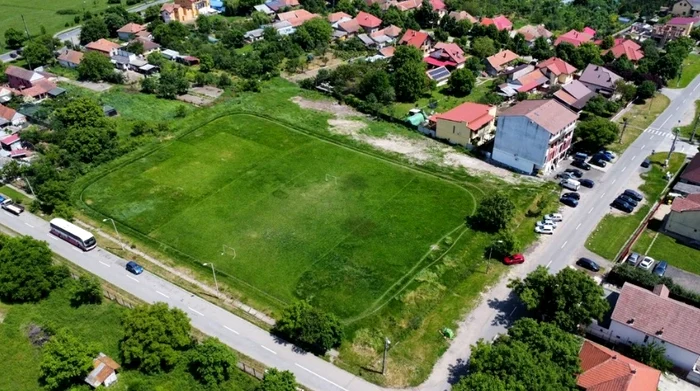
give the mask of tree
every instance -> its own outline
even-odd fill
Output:
[[[322,18],[313,18],[308,20],[298,27],[294,35],[294,41],[300,45],[304,50],[311,50],[321,46],[326,47],[331,38],[333,30],[330,24]]]
[[[669,372],[673,367],[673,363],[666,358],[666,350],[663,345],[653,342],[649,344],[633,344],[630,346],[629,357],[652,367],[664,372]]]
[[[213,71],[214,63],[213,57],[210,54],[206,53],[200,56],[200,68],[201,72],[205,72],[205,73]]]
[[[576,47],[571,44],[567,42],[563,42],[556,46],[555,52],[556,56],[574,66],[579,69],[583,69],[587,64],[582,60],[581,55],[579,51]]]
[[[25,43],[26,44],[23,51],[23,55],[29,64],[34,68],[48,64],[54,62],[54,57],[52,51],[52,47],[45,44],[41,42],[37,39]]]
[[[97,41],[102,38],[107,38],[109,35],[109,31],[104,19],[98,17],[94,17],[84,22],[81,28],[80,37],[80,41],[81,45],[85,45],[91,42]]]
[[[62,284],[59,267],[53,265],[53,255],[46,242],[42,242],[26,236],[3,238],[0,254],[0,300],[7,302],[35,302],[47,296],[52,289]]]
[[[610,117],[619,110],[619,105],[617,102],[607,99],[600,95],[596,95],[587,102],[585,107],[586,111],[587,111],[597,116],[606,117]]]
[[[425,63],[421,62],[409,62],[397,70],[394,75],[394,89],[396,93],[397,100],[404,102],[414,102],[425,92],[428,81],[425,71]]]
[[[149,94],[155,94],[158,87],[158,79],[154,77],[145,77],[145,78],[141,80],[140,85],[141,83],[141,92]]]
[[[546,38],[542,37],[539,37],[535,39],[533,46],[531,50],[531,55],[535,58],[541,60],[541,61],[549,58],[555,55],[555,54]]]
[[[103,292],[101,284],[96,278],[83,275],[72,285],[71,294],[71,304],[76,307],[87,304],[102,304]]]
[[[316,308],[305,302],[298,302],[286,308],[275,326],[274,331],[279,334],[295,342],[303,347],[318,353],[324,353],[330,349],[339,346],[343,337],[343,330],[339,320],[334,315],[326,313]]]
[[[41,383],[49,390],[66,390],[75,385],[81,384],[86,376],[92,369],[96,351],[66,330],[62,329],[57,332],[43,348],[39,371],[39,378]]]
[[[476,78],[472,72],[468,69],[462,68],[454,71],[450,76],[448,83],[448,89],[450,93],[456,96],[462,97],[470,94],[473,88],[476,83]]]
[[[432,28],[433,26],[439,19],[437,12],[435,12],[429,0],[422,0],[421,7],[416,10],[413,15],[414,18],[421,28]]]
[[[390,60],[390,64],[394,71],[398,70],[408,63],[419,62],[423,62],[423,56],[421,52],[417,48],[407,45],[401,45],[396,47],[394,55]]]
[[[589,152],[596,152],[605,146],[617,140],[619,136],[619,128],[616,124],[604,118],[596,116],[591,116],[593,117],[578,123],[575,134],[579,140],[578,147],[583,150]]]
[[[313,13],[325,13],[326,9],[326,2],[323,0],[300,0],[300,5],[306,10]]]
[[[81,97],[71,100],[64,104],[62,108],[54,111],[52,119],[52,124],[55,129],[62,130],[70,128],[99,127],[107,126],[102,107],[96,101],[89,97]]]
[[[498,258],[502,258],[520,251],[520,247],[521,245],[518,239],[512,231],[508,229],[502,229],[498,234],[489,249],[492,253],[493,257]]]
[[[373,94],[378,102],[385,104],[391,103],[395,98],[395,93],[388,74],[385,70],[377,70],[366,74],[360,83],[359,89],[362,96],[366,98],[368,95]]]
[[[256,391],[296,391],[297,387],[294,375],[289,371],[280,371],[275,368],[269,368],[265,373],[262,380],[256,389]]]
[[[17,49],[21,47],[23,43],[26,39],[25,33],[17,29],[10,27],[4,32],[5,42],[6,46],[12,49]]]
[[[85,53],[81,62],[77,68],[79,79],[96,82],[100,81],[113,79],[113,75],[115,74],[114,67],[109,58],[97,52],[89,51]]]
[[[202,343],[197,345],[188,354],[188,364],[189,370],[192,374],[199,382],[209,386],[220,384],[230,379],[232,375],[237,369],[236,364],[237,358],[233,351],[227,346],[223,344],[216,338],[206,338]]]
[[[221,42],[222,40],[223,45],[230,49],[243,47],[245,44],[245,33],[240,29],[235,27],[226,31],[223,36]]]
[[[467,69],[471,70],[474,75],[477,75],[481,73],[485,68],[483,61],[475,57],[471,56],[466,60],[464,68]]]
[[[142,55],[144,52],[144,47],[143,42],[135,40],[129,43],[126,48],[128,52],[133,53],[138,55]]]
[[[207,35],[211,33],[212,29],[212,23],[211,19],[207,16],[203,15],[200,14],[197,19],[196,22],[197,29],[199,33]]]
[[[164,68],[161,72],[156,93],[158,97],[168,99],[173,99],[177,96],[187,93],[189,87],[189,83],[186,76],[186,71],[181,67]]]
[[[75,160],[86,164],[99,163],[109,160],[112,153],[116,148],[118,143],[116,130],[111,127],[84,127],[70,128],[59,145]]]
[[[117,30],[124,26],[128,22],[126,17],[125,17],[119,13],[115,12],[107,12],[104,17],[104,21],[108,31],[110,37],[117,37],[118,35]]]
[[[608,309],[609,305],[603,297],[604,292],[600,286],[584,272],[569,268],[565,268],[555,275],[550,274],[547,268],[539,266],[536,270],[527,275],[523,281],[518,278],[511,280],[509,285],[530,312],[534,314],[541,320],[553,323],[565,331],[573,333],[579,331],[579,327],[589,325],[593,319],[600,320]]]
[[[637,89],[637,95],[640,100],[645,100],[649,98],[653,97],[656,91],[656,86],[654,82],[646,80],[641,83]]]
[[[160,8],[162,8],[158,5],[152,5],[147,8],[144,12],[144,21],[147,23],[153,22],[155,20],[160,19],[161,15]]]
[[[496,53],[496,48],[492,39],[487,37],[478,37],[472,41],[471,50],[476,57],[484,59]]]
[[[187,315],[179,309],[170,308],[164,303],[158,303],[151,305],[141,305],[125,313],[122,322],[124,329],[124,337],[119,344],[125,365],[138,369],[145,373],[155,373],[171,369],[179,359],[181,353],[192,346],[192,339],[190,335],[191,327]]]
[[[67,181],[54,179],[50,179],[50,180],[34,186],[37,193],[37,197],[41,202],[40,207],[45,213],[52,214],[54,210],[63,205],[67,204],[69,199],[70,185]]]
[[[613,36],[612,35],[608,35],[604,37],[600,46],[603,49],[609,49],[613,47],[615,43],[615,40]]]
[[[602,65],[602,61],[600,53],[600,48],[594,43],[588,42],[581,45],[576,49],[579,54],[583,64],[591,64]],[[578,69],[582,69],[582,67]]]
[[[650,71],[657,74],[665,80],[669,80],[673,79],[679,75],[681,66],[682,64],[683,58],[678,55],[673,53],[667,52],[659,58],[659,60],[655,62]]]
[[[515,214],[515,204],[503,193],[498,192],[487,196],[481,201],[473,218],[473,222],[476,228],[489,232],[495,232],[506,228]]]

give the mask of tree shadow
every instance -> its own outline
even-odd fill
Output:
[[[498,312],[491,324],[494,326],[500,325],[501,326],[510,327],[519,317],[519,313],[518,309],[520,304],[518,297],[512,290],[506,299],[502,300],[494,298],[489,299],[487,302],[490,308],[497,310]]]
[[[447,380],[450,385],[454,385],[458,383],[460,379],[468,374],[469,361],[459,358],[456,363],[450,365],[448,369],[449,374]]]
[[[309,353],[309,352],[301,347],[298,346],[289,342],[278,335],[277,335],[273,333],[269,334],[273,337],[275,343],[279,345],[284,346],[292,345],[292,350],[293,352],[301,355],[305,355]]]

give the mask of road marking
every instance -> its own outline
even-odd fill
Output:
[[[548,264],[546,266],[548,269],[549,267],[553,261],[551,259]]]
[[[604,197],[605,193],[602,193],[600,197],[598,198],[602,199]]]
[[[127,277],[137,282],[139,282],[139,280],[127,274]]]
[[[55,240],[57,240],[59,239],[55,236],[51,234],[47,234],[49,237]]]
[[[699,86],[700,88],[700,84],[698,85],[692,90],[694,92]]]
[[[156,290],[156,294],[157,293],[167,298],[168,298],[170,297],[161,292]]]
[[[277,353],[274,351],[268,348],[263,345],[260,345],[261,347],[270,352],[276,355]]]
[[[683,100],[683,103],[686,103],[687,102],[687,98]]]
[[[662,123],[661,127],[663,127],[670,118],[670,116]]]
[[[561,249],[563,249],[566,245],[568,242],[569,241],[565,241],[560,248]]]
[[[188,306],[189,309],[193,312],[201,316],[205,316],[200,312],[199,312],[196,310]]]
[[[636,156],[635,154],[632,159],[633,161],[636,157]]]
[[[593,210],[594,208],[593,207],[589,210],[588,214],[590,214]]]
[[[516,311],[517,307],[518,306],[514,307],[510,314],[509,313],[509,317],[512,316],[515,311]],[[551,261],[550,262],[551,264]]]
[[[675,107],[677,108],[673,111],[678,111],[680,107],[679,105],[678,107]]]
[[[614,179],[611,184],[611,185],[615,183],[616,181],[616,179]]]
[[[582,224],[583,223],[579,223],[576,228],[575,230],[578,230]]]
[[[28,227],[34,228],[34,226],[28,223],[25,223],[25,225],[30,226]]]
[[[111,267],[110,265],[101,261],[98,262],[107,267]]]
[[[302,366],[297,363],[295,363],[295,365],[304,370],[314,375],[327,382],[344,391],[348,391],[348,390],[335,383],[312,371]]]
[[[224,325],[223,327],[232,332],[238,335],[239,335],[239,331],[238,333],[237,331],[230,328]]]
[[[14,215],[8,212],[4,211],[3,212],[3,213],[9,216],[14,216]]]
[[[643,150],[644,149],[646,145],[644,145],[640,148]]]
[[[627,166],[626,166],[620,171],[623,172],[626,170]]]

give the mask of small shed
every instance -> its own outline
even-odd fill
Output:
[[[118,115],[118,114],[117,110],[113,107],[108,105],[103,105],[103,112],[105,116],[109,117],[113,117]]]
[[[98,357],[93,360],[93,364],[94,368],[85,379],[84,381],[94,388],[101,386],[108,387],[117,381],[117,371],[122,367],[111,358],[103,353],[99,353]]]
[[[65,89],[60,87],[56,87],[47,92],[49,93],[48,94],[51,98],[55,98],[62,95],[66,93],[66,91]]]
[[[200,61],[197,57],[191,56],[182,56],[177,59],[177,61],[185,65],[190,66],[199,65]]]

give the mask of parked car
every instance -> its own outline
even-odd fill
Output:
[[[570,173],[576,178],[580,178],[583,176],[583,172],[578,169],[572,168],[568,168],[570,169],[566,169],[565,172]]]
[[[580,200],[580,194],[577,192],[567,192],[562,195],[562,197],[572,198],[576,200]]]
[[[574,208],[578,206],[579,201],[575,199],[567,197],[561,197],[560,200],[560,202],[570,207]]]
[[[589,156],[586,153],[578,152],[574,154],[574,160],[587,160]]]
[[[646,168],[650,167],[651,163],[650,159],[648,158],[647,158],[641,163],[641,167]]]
[[[590,162],[590,164],[595,165],[601,167],[606,167],[607,165],[606,161],[605,161],[601,159],[591,159]]]
[[[627,264],[631,266],[636,266],[636,265],[640,258],[640,254],[636,253],[637,252],[633,252],[627,257],[626,264]]]
[[[581,179],[579,182],[581,186],[589,188],[593,188],[595,184],[595,183],[593,180],[589,179]]]
[[[634,199],[627,195],[623,194],[622,194],[618,196],[618,198],[626,202],[632,206],[632,207],[636,207],[638,206],[638,202]]]
[[[579,266],[591,271],[596,272],[600,271],[600,267],[597,263],[592,260],[588,258],[581,258],[575,263]]]
[[[652,269],[651,268],[654,263],[655,262],[653,258],[645,256],[642,261],[638,264],[638,267],[646,270]]]
[[[559,222],[563,221],[563,217],[562,214],[558,213],[552,213],[544,216],[544,220],[549,220],[557,222]]]
[[[599,154],[603,155],[613,160],[617,157],[615,153],[609,150],[602,150],[604,151],[600,151]]]
[[[572,166],[580,168],[587,171],[591,169],[591,165],[587,163],[583,160],[574,160],[571,164]]]
[[[623,193],[623,194],[628,196],[636,200],[637,201],[642,201],[643,199],[643,195],[636,191],[630,189],[626,189]]]
[[[660,277],[663,277],[666,271],[668,264],[666,261],[659,261],[652,271],[652,273]]]
[[[133,261],[129,261],[126,265],[126,270],[136,275],[142,274],[144,270],[142,266]]]
[[[633,212],[633,208],[630,204],[618,198],[616,199],[615,199],[611,205],[613,207],[620,210],[629,213]]]
[[[525,262],[525,258],[523,254],[519,253],[505,257],[504,260],[504,264],[509,265],[517,264],[521,264]]]
[[[560,182],[560,186],[561,186],[570,190],[577,191],[579,190],[580,184],[581,183],[576,180],[572,179],[565,179]]]
[[[553,227],[548,225],[546,226],[541,226],[543,227],[537,226],[535,228],[535,232],[541,234],[553,234],[554,229],[553,228]]]
[[[543,220],[542,221],[538,221],[536,222],[536,226],[543,227],[547,226],[552,228],[553,229],[557,228],[556,227],[556,223],[551,221]]]
[[[569,179],[573,179],[574,177],[573,173],[569,172],[562,172],[558,174],[557,175],[556,177],[561,179],[564,180]]]
[[[608,162],[612,162],[613,158],[609,155],[604,153],[597,153],[591,158],[593,159],[602,160]]]

